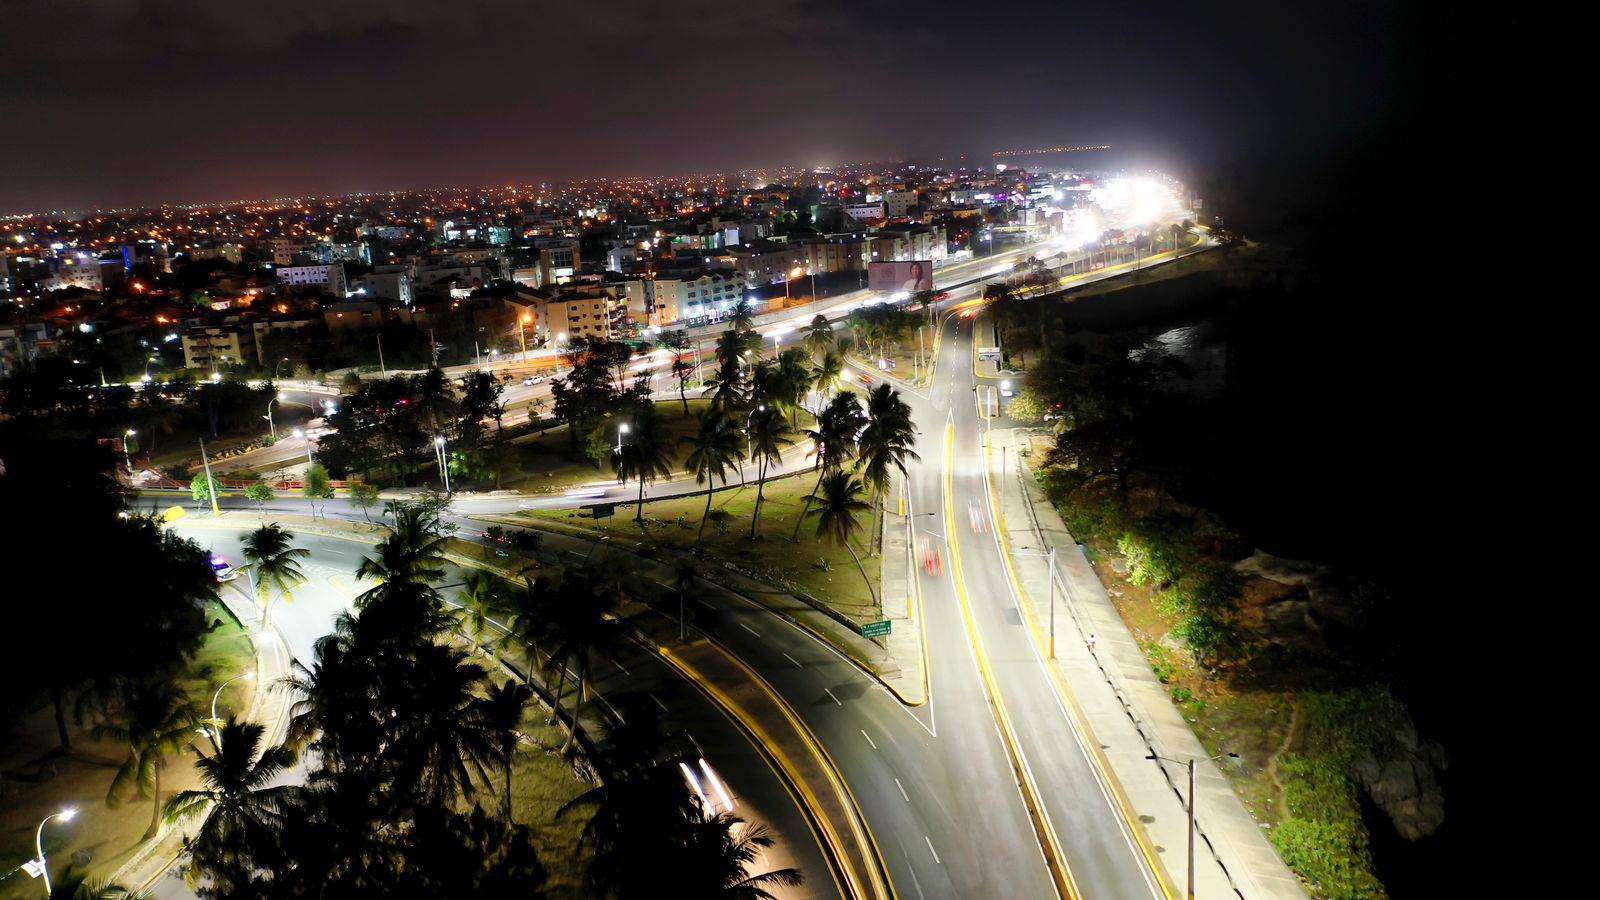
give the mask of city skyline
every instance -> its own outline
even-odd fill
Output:
[[[490,1],[461,3],[276,4],[270,14],[218,4],[170,3],[157,9],[91,1],[69,16],[50,8],[9,9],[11,28],[37,39],[16,43],[0,63],[0,112],[28,127],[0,152],[0,211],[11,213],[221,202],[234,198],[312,196],[678,171],[735,170],[774,163],[808,166],[851,159],[975,158],[998,148],[1110,144],[1179,175],[1277,145],[1289,134],[1302,148],[1342,134],[1380,109],[1385,95],[1367,88],[1390,73],[1349,38],[1386,15],[1367,10],[1286,12],[1254,0],[1219,11],[1166,2],[1010,8],[980,20],[959,5],[803,4],[780,0],[738,6],[610,3],[603,13],[567,6],[538,8]]]

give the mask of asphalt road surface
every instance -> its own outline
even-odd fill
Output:
[[[1073,881],[1085,897],[1150,898],[1161,894],[1024,627],[993,529],[994,513],[986,483],[969,324],[943,311],[974,298],[981,289],[981,276],[940,304],[940,351],[930,392],[902,391],[919,427],[918,461],[909,467],[908,494],[917,547],[931,540],[953,564],[933,575],[919,566],[916,580],[928,646],[929,702],[908,708],[859,668],[803,629],[728,591],[712,590],[696,613],[696,625],[720,640],[772,684],[826,746],[862,807],[901,897],[1047,897],[1058,895],[1042,846],[1047,840],[1059,846]],[[796,816],[749,765],[718,762],[768,817],[792,836]],[[597,499],[491,497],[453,503],[449,515],[467,535],[481,529],[469,516],[514,510],[531,503],[577,505]],[[328,610],[278,608],[273,616],[307,615],[291,647],[299,654],[328,622]],[[1017,768],[1025,770],[1042,802],[1043,835],[1028,814]],[[697,737],[717,734],[715,710],[674,712],[692,722]],[[591,545],[573,538],[547,534],[544,547],[555,553],[588,553]],[[326,515],[359,520],[362,514],[344,500],[326,502]],[[304,500],[280,497],[267,511],[306,512]],[[643,577],[668,578],[664,564],[634,559]],[[343,565],[353,551],[317,542],[328,559]],[[682,493],[693,485],[659,484],[646,495]],[[1007,727],[1015,735],[1016,765],[1002,733]]]

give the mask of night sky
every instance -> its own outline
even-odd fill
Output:
[[[986,154],[1000,148],[1110,143],[1128,156],[1192,176],[1252,157],[1306,159],[1357,138],[1392,105],[1400,88],[1398,30],[1378,4],[1092,0],[1028,3],[795,2],[791,0],[541,3],[506,0],[276,0],[270,3],[111,0],[47,3],[0,1],[0,123],[0,213],[607,176],[723,171],[753,166]]]

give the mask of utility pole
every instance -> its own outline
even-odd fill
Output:
[[[381,343],[381,333],[377,335],[377,347],[380,364],[380,370],[383,378],[387,378],[386,368],[384,362],[383,353]]]
[[[438,346],[435,339],[434,329],[430,327],[429,331],[430,335],[430,346],[432,365],[438,367]]]
[[[199,439],[199,444],[202,457],[204,475],[206,479],[207,489],[214,517],[220,517],[220,511],[217,496],[217,485],[212,476],[207,455],[204,446],[203,439]]]
[[[1055,610],[1054,593],[1056,549],[1053,545],[1049,550],[1047,568],[1047,593],[1049,600],[1049,658],[1053,660],[1056,656],[1055,645]]]

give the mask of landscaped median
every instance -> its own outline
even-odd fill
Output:
[[[906,704],[925,703],[926,691],[920,619],[910,593],[911,546],[903,537],[905,519],[898,513],[898,489],[891,489],[882,520],[885,536],[883,556],[874,558],[866,550],[871,516],[864,515],[856,552],[816,539],[814,518],[800,521],[817,474],[804,471],[766,481],[757,540],[750,537],[756,490],[755,484],[719,489],[712,498],[712,521],[701,534],[700,518],[705,508],[705,493],[646,501],[643,525],[630,514],[636,507],[618,505],[613,516],[596,519],[589,510],[529,510],[513,514],[481,517],[484,521],[550,531],[588,541],[601,540],[657,559],[670,559],[693,555],[703,560],[702,575],[813,632],[886,686]],[[868,639],[861,632],[869,623],[890,621],[889,638]]]
[[[753,670],[714,640],[699,638],[677,643],[675,628],[669,638],[641,626],[637,636],[729,716],[769,762],[799,806],[834,869],[831,874],[845,895],[854,898],[890,898],[894,896],[880,852],[853,795],[826,750],[779,694]],[[379,539],[385,530],[382,526],[344,520],[273,515],[273,520],[298,533],[316,534],[363,542]],[[485,569],[509,578],[516,575],[506,559],[479,543],[457,539],[450,542],[447,557],[458,565]],[[550,808],[561,795],[541,788],[523,802],[542,810]],[[238,512],[223,515],[235,527],[254,525],[259,519],[253,514]],[[570,828],[556,828],[552,840],[562,840],[573,833]],[[547,559],[566,558],[561,551],[543,553]],[[639,560],[642,566],[654,565],[647,560]],[[518,778],[523,785],[534,779]],[[650,580],[642,576],[641,588]]]

